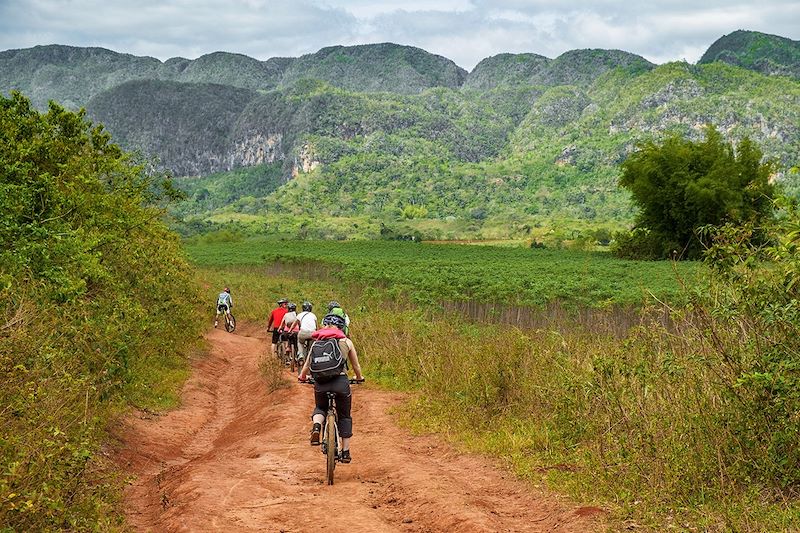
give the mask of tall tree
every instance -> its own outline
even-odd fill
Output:
[[[659,259],[677,255],[682,258],[697,258],[703,250],[697,234],[698,227],[727,223],[740,224],[746,222],[762,220],[771,215],[774,190],[768,179],[775,169],[772,162],[762,161],[763,155],[759,147],[746,137],[735,146],[725,141],[715,127],[708,125],[703,142],[694,142],[674,133],[660,144],[650,141],[643,143],[622,165],[621,185],[630,191],[639,211],[633,232],[619,239],[618,254],[627,257]]]

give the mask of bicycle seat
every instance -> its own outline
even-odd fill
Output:
[[[335,399],[336,394],[333,392],[328,391],[327,393],[326,391],[326,395],[328,399]]]

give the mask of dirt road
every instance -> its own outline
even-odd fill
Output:
[[[195,363],[193,375],[184,387],[182,408],[158,417],[144,413],[128,418],[120,432],[122,444],[117,461],[136,478],[124,493],[128,521],[137,531],[264,531],[303,532],[321,528],[328,532],[529,531],[601,531],[603,514],[591,507],[569,508],[551,496],[540,494],[479,457],[457,454],[453,448],[433,437],[413,436],[396,426],[387,410],[401,402],[402,396],[360,386],[354,390],[352,463],[336,467],[336,485],[324,485],[324,460],[319,448],[307,444],[312,387],[295,383],[291,387],[269,394],[256,366],[266,347],[265,340],[217,330],[210,332],[211,355]]]

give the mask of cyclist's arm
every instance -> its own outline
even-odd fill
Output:
[[[348,358],[351,366],[355,374],[356,379],[360,380],[364,379],[362,373],[358,358],[357,352],[351,340],[348,337],[345,341],[348,347]]]
[[[268,322],[267,327],[267,331],[271,331],[271,328],[274,327],[273,320],[274,318],[271,312]]]
[[[298,377],[301,381],[305,381],[307,378],[309,373],[310,367],[310,363],[311,357],[306,357],[302,368],[300,372]]]

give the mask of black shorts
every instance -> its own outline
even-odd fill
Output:
[[[222,313],[224,313],[228,311],[228,306],[224,304],[219,304],[218,307],[218,311]]]
[[[281,340],[281,335],[277,329],[272,330],[272,344],[278,344]]]

